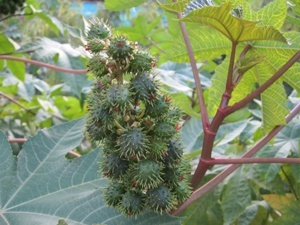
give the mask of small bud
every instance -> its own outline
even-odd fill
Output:
[[[90,50],[90,46],[89,45],[85,45],[85,50],[88,51]]]
[[[167,150],[164,150],[166,151],[162,151],[164,152],[162,153],[165,158],[168,154]]]
[[[156,99],[156,95],[154,94],[150,94],[149,98],[150,96],[150,99],[154,100],[152,99]]]
[[[175,129],[179,131],[181,128],[179,124],[178,123],[175,127]]]
[[[171,98],[170,98],[167,96],[166,95],[165,100],[166,102],[170,102],[171,100]]]
[[[156,66],[156,62],[152,61],[151,63],[151,67],[155,67]]]
[[[119,107],[118,106],[114,106],[113,109],[114,111],[118,112],[119,111]]]
[[[133,187],[137,187],[138,186],[136,181],[133,181],[132,185]]]

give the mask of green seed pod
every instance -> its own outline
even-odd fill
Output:
[[[131,95],[128,88],[124,85],[120,85],[116,84],[109,87],[106,92],[106,100],[105,102],[108,108],[109,107],[111,110],[116,111],[123,110],[130,104],[131,100]]]
[[[115,207],[120,204],[120,203],[122,199],[123,194],[126,192],[124,188],[121,183],[117,182],[114,181],[109,184],[109,187],[104,189],[104,198],[107,204],[107,205]]]
[[[154,64],[154,60],[150,54],[146,52],[138,52],[136,53],[135,53],[133,57],[134,57],[132,61],[131,59],[130,65],[128,69],[129,72],[134,74],[145,71],[150,71],[152,68]]]
[[[155,136],[163,138],[171,138],[176,133],[176,129],[174,128],[173,124],[172,124],[167,121],[164,121],[157,123],[152,131]]]
[[[136,165],[132,165],[135,167],[131,168],[133,172],[132,171],[133,181],[136,183],[139,188],[146,189],[157,187],[162,181],[161,174],[162,169],[162,165],[158,162],[154,160],[148,159],[144,159],[146,160],[139,161]]]
[[[134,94],[136,99],[139,100],[150,103],[151,100],[156,98],[157,91],[158,87],[157,83],[155,82],[153,78],[151,78],[149,73],[145,72],[146,73],[140,73],[133,77],[130,81],[130,88],[131,90]]]
[[[103,39],[109,38],[112,34],[110,29],[108,25],[104,22],[103,21],[98,19],[95,19],[91,21],[91,25],[87,34],[88,39],[92,39],[96,38]]]
[[[141,158],[145,158],[148,152],[149,146],[149,142],[146,135],[142,130],[143,129],[135,127],[131,127],[125,131],[120,137],[118,142],[119,144],[119,149],[120,155],[125,157],[128,158],[133,158],[135,157],[139,159]]]
[[[139,214],[144,210],[144,206],[145,202],[142,196],[139,194],[133,191],[128,191],[123,195],[122,200],[119,205],[118,207],[122,213],[123,212],[126,215],[131,216],[135,216]]]
[[[165,115],[169,112],[170,103],[167,101],[166,101],[164,96],[160,95],[159,95],[154,99],[151,100],[153,101],[147,102],[146,107],[146,115],[148,115],[151,117],[163,117],[167,118],[169,117]]]
[[[159,160],[163,159],[166,155],[168,149],[167,144],[167,142],[161,138],[153,137],[155,138],[153,138],[149,140],[151,144],[150,150],[149,153],[151,157],[157,160]]]
[[[130,43],[126,38],[122,36],[118,36],[111,40],[111,42],[107,50],[107,54],[115,60],[120,62],[130,57],[132,57],[133,52],[133,48]]]
[[[168,142],[168,150],[166,156],[164,160],[164,164],[165,163],[167,167],[171,167],[171,168],[178,165],[179,162],[182,157],[183,153],[183,150],[179,141],[180,140],[175,139]]]
[[[103,50],[105,49],[106,45],[107,45],[105,41],[99,38],[95,38],[91,39],[88,39],[88,44],[86,48],[86,49],[91,51],[93,53],[99,53]]]
[[[103,160],[101,163],[101,169],[104,175],[109,177],[113,179],[117,179],[126,172],[129,166],[129,161],[123,158],[120,158],[117,153],[113,152],[105,156]]]
[[[172,191],[176,197],[176,198],[178,202],[179,203],[183,202],[189,197],[191,193],[191,189],[188,183],[189,182],[183,181],[179,182],[172,190]]]
[[[169,211],[173,208],[176,203],[175,197],[173,195],[170,190],[166,186],[162,185],[158,187],[150,190],[149,190],[147,194],[147,199],[146,203],[147,205],[150,209],[155,211],[161,213],[164,211]]]
[[[90,60],[88,65],[89,71],[93,72],[93,73],[95,76],[100,78],[105,76],[105,75],[109,73],[109,72],[105,63],[106,59],[102,57],[104,56],[98,55],[94,55]]]

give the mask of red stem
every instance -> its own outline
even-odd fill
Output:
[[[176,216],[177,215],[194,202],[206,194],[225,179],[225,178],[231,174],[238,168],[239,168],[240,164],[235,164],[230,166],[212,179],[200,188],[192,193],[191,197],[175,211],[174,211],[172,215]],[[251,148],[245,153],[240,157],[242,158],[249,158],[253,156],[255,154],[277,134],[286,126],[284,125],[280,125],[276,127],[265,136],[261,139]],[[298,103],[290,113],[286,117],[286,123],[289,123],[300,111],[300,103]]]
[[[57,71],[68,73],[79,74],[83,74],[87,73],[87,71],[86,69],[80,70],[68,69],[52,65],[48,64],[33,60],[16,57],[12,56],[4,55],[0,55],[0,59],[9,60],[18,61],[35,65],[43,67]]]
[[[201,81],[199,75],[199,73],[196,62],[193,52],[190,40],[189,39],[186,27],[184,23],[180,21],[180,25],[182,33],[184,39],[188,54],[192,70],[196,88],[199,101],[201,117],[202,121],[203,129],[204,131],[209,125],[209,119],[207,111],[206,106],[203,95],[203,93],[201,85]],[[181,13],[177,13],[179,19],[182,18],[182,17]]]
[[[219,164],[243,164],[262,163],[283,163],[296,164],[300,164],[300,158],[245,158],[227,159],[223,159],[219,158],[221,159],[202,160],[200,161],[210,165]]]

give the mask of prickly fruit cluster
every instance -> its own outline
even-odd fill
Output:
[[[111,181],[104,193],[107,204],[116,208],[126,215],[138,215],[147,209],[161,213],[170,211],[189,196],[190,192],[188,181],[190,170],[189,163],[183,159],[183,151],[178,136],[180,113],[177,108],[172,105],[170,98],[160,92],[159,85],[151,72],[152,67],[156,65],[152,56],[140,48],[137,43],[130,42],[125,36],[113,35],[109,27],[103,21],[95,20],[91,24],[87,39],[86,50],[90,52],[92,56],[88,65],[89,70],[96,76],[88,101],[88,116],[86,126],[86,132],[89,139],[102,145],[103,153],[102,161],[100,163],[102,173]]]
[[[0,0],[0,14],[8,15],[9,14],[13,14],[21,7],[22,7],[26,0]]]

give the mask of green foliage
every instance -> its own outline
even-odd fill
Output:
[[[155,2],[135,0],[125,1],[110,0],[105,2],[106,8],[115,11],[122,10],[128,20],[131,7],[136,7],[137,16],[129,21],[130,26],[116,28],[113,35],[109,26],[96,26],[102,21],[93,19],[88,30],[85,22],[71,8],[68,0],[27,0],[24,7],[19,7],[16,13],[27,14],[21,19],[12,15],[2,16],[0,20],[0,57],[11,55],[25,59],[31,59],[69,69],[88,69],[96,77],[94,82],[89,81],[93,77],[54,71],[38,66],[12,60],[0,59],[0,177],[0,223],[19,224],[114,224],[211,225],[255,225],[298,224],[300,189],[300,166],[296,164],[255,164],[245,165],[180,213],[184,218],[170,216],[165,213],[184,203],[191,190],[187,182],[190,178],[190,163],[196,168],[202,150],[205,136],[201,119],[197,90],[179,23],[184,21],[196,60],[210,119],[217,113],[225,89],[230,61],[234,63],[233,77],[236,81],[229,106],[239,102],[270,78],[299,50],[299,1],[271,1],[218,0],[193,9],[187,0],[174,1],[168,0],[158,2],[162,7],[170,11],[161,11]],[[299,101],[300,81],[298,61],[283,76],[247,106],[225,118],[214,139],[212,158],[236,158],[242,155],[274,127],[285,123],[285,116]],[[299,116],[295,117],[278,135],[257,153],[254,157],[282,158],[299,157]],[[228,167],[221,165],[214,165],[209,168],[201,184],[206,185]],[[7,138],[30,137],[23,146],[15,143],[9,145]],[[86,154],[71,161],[68,152],[72,149]],[[57,126],[53,125],[84,116],[88,112],[88,117]],[[84,129],[94,143],[90,143],[82,137]],[[235,57],[231,60],[232,44],[236,44]],[[175,12],[184,12],[184,17],[180,20]],[[91,93],[85,104],[87,92]],[[51,127],[40,131],[35,135],[40,128]],[[102,146],[94,149],[94,144]]]

